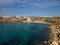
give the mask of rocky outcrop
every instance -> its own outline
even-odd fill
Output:
[[[50,34],[50,36],[49,45],[60,45],[60,31],[58,27],[60,26],[57,25],[50,25],[50,31],[51,29]]]

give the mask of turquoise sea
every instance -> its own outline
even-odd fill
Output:
[[[45,41],[48,41],[49,39],[49,31],[48,26],[50,25],[42,24],[36,24],[30,23],[32,24],[28,23],[30,24],[26,23],[14,23],[16,24],[11,23],[7,23],[5,24],[0,24],[0,45],[36,45],[41,43]]]

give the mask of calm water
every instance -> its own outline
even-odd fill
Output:
[[[21,23],[11,24],[13,23],[9,24],[0,24],[0,45],[35,45],[40,43],[44,41],[47,41],[49,38],[49,32],[48,25],[42,24],[33,24]]]

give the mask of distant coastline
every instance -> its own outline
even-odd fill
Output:
[[[48,23],[44,20],[47,20],[47,17],[36,17],[24,16],[22,17],[21,15],[20,17],[18,16],[14,17],[7,16],[3,17],[0,17],[0,23],[41,23],[46,24],[51,24],[49,23]]]

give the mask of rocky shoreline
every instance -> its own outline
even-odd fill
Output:
[[[48,45],[60,45],[60,27],[59,29],[60,25],[56,26],[57,25],[50,25],[49,29],[50,27],[50,38],[48,43],[50,44]]]

